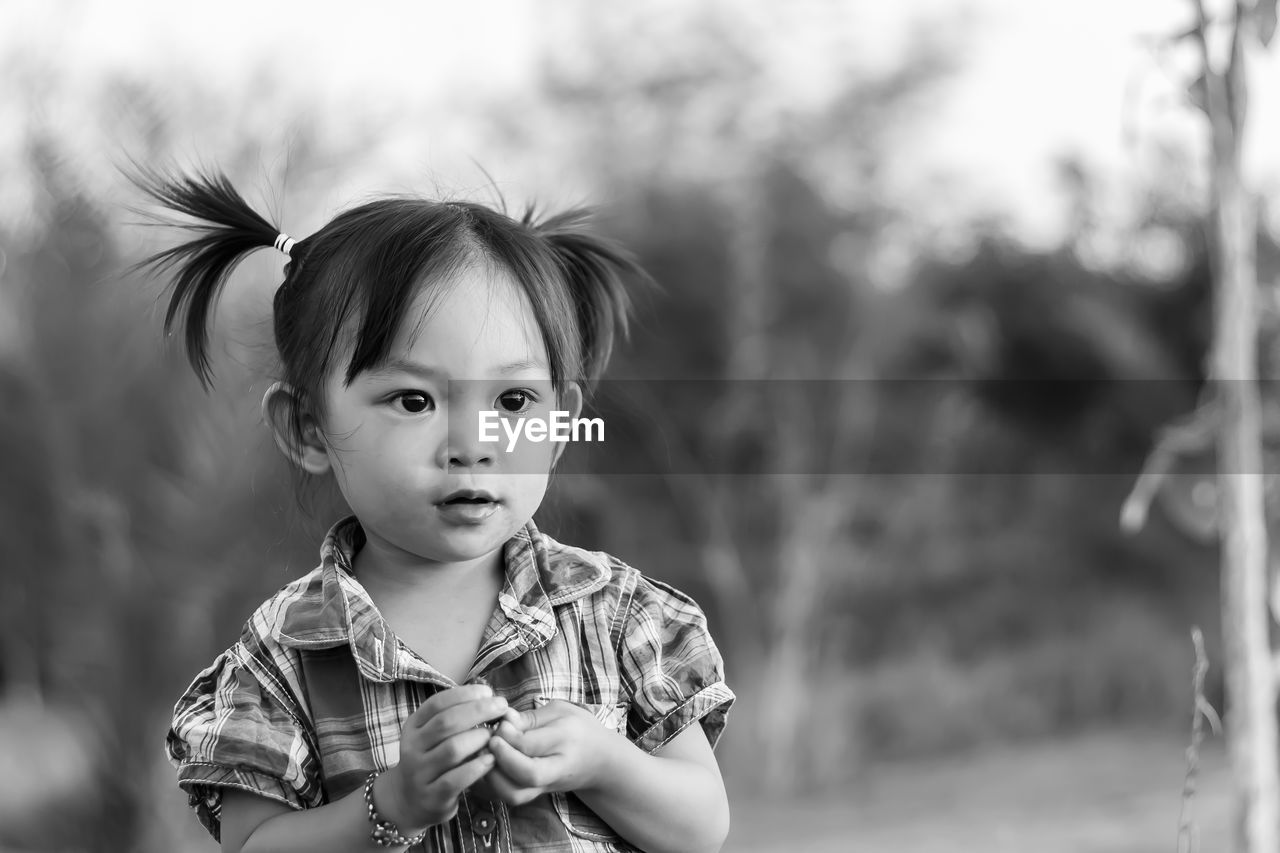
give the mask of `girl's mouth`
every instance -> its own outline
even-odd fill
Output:
[[[446,496],[437,506],[442,518],[451,523],[461,525],[478,525],[491,516],[500,507],[500,502],[492,495],[486,492],[471,490],[460,490]]]
[[[498,503],[497,498],[486,491],[480,490],[458,490],[445,496],[439,505],[477,505]]]

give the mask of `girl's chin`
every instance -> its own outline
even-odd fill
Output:
[[[459,562],[479,559],[502,547],[522,526],[506,523],[468,526],[435,532],[427,541],[420,540],[421,548],[412,549],[425,558],[438,562]]]
[[[501,547],[524,526],[529,518],[523,514],[513,514],[505,503],[493,506],[483,506],[475,511],[460,511],[451,513],[455,518],[451,521],[444,520],[438,513],[428,518],[408,518],[388,519],[386,524],[373,526],[377,533],[373,537],[402,552],[408,557],[424,562],[453,563],[476,560],[490,554]]]

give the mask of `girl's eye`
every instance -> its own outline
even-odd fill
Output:
[[[406,413],[418,414],[434,408],[434,402],[430,396],[422,392],[411,391],[398,394],[393,400]]]
[[[503,393],[498,399],[498,406],[504,413],[517,414],[527,411],[534,401],[529,393],[522,391],[509,391]]]

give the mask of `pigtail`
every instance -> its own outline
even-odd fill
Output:
[[[181,228],[194,234],[192,239],[146,258],[135,268],[163,272],[176,271],[164,320],[164,331],[169,334],[175,325],[181,325],[187,357],[202,384],[206,389],[213,383],[209,356],[209,325],[218,298],[228,278],[241,261],[253,250],[271,246],[280,231],[252,209],[222,172],[209,172],[192,175],[166,176],[152,170],[140,169],[130,178],[143,192],[170,211],[197,220],[193,222],[176,222],[157,215],[150,217],[156,222]]]
[[[628,278],[652,285],[651,280],[631,254],[613,241],[588,231],[586,225],[590,218],[590,211],[580,208],[556,215],[531,226],[549,245],[565,276],[576,309],[581,341],[581,377],[572,377],[589,385],[602,373],[610,357],[616,337],[626,338],[629,330],[628,323],[632,302],[626,286]],[[533,215],[531,210],[525,217],[526,224],[531,222]]]

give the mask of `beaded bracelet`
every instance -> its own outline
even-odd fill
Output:
[[[401,834],[397,825],[382,818],[376,811],[373,800],[373,788],[375,780],[380,774],[376,771],[370,773],[366,780],[363,793],[364,799],[368,812],[368,819],[373,826],[370,835],[371,840],[379,847],[406,846],[413,846],[421,844],[426,838],[428,830],[424,830],[415,836],[407,838]]]

